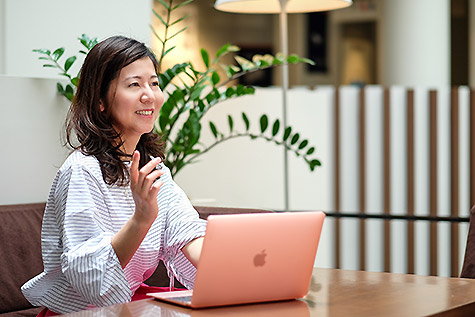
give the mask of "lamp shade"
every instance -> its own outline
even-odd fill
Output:
[[[221,11],[241,13],[281,13],[280,0],[216,0],[215,4],[215,8]],[[285,8],[287,13],[299,13],[323,11],[338,9],[350,6],[352,4],[352,0],[288,0]]]

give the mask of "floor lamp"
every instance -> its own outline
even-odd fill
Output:
[[[281,51],[286,57],[288,54],[288,36],[287,13],[303,13],[332,10],[346,7],[352,5],[352,0],[216,0],[215,4],[215,8],[221,11],[241,13],[267,13],[280,14],[280,23]],[[288,65],[282,65],[282,95],[283,101],[282,118],[283,126],[287,128],[287,91],[289,86],[288,79]],[[289,212],[289,190],[288,185],[289,181],[288,168],[288,149],[285,147],[284,154],[284,210]]]

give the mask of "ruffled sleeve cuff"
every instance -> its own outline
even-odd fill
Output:
[[[90,239],[72,249],[65,251],[61,258],[63,273],[76,291],[89,302],[96,306],[106,306],[130,301],[132,296],[129,284],[116,254],[111,245],[112,233],[106,232],[96,237]]]

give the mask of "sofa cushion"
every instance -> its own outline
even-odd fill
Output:
[[[35,204],[9,205],[0,206],[0,280],[2,283],[0,290],[0,313],[29,309],[33,307],[24,297],[21,292],[20,288],[25,282],[43,271],[43,264],[41,254],[41,227],[43,215],[45,207],[45,203],[39,203]]]

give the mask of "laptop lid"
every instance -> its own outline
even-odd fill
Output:
[[[198,266],[190,307],[197,308],[293,299],[304,297],[308,291],[325,214],[321,212],[310,212],[261,213],[251,214],[215,215],[208,216],[208,223]],[[153,297],[160,297],[160,293],[155,293]],[[168,296],[167,301],[175,302]]]

